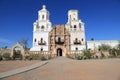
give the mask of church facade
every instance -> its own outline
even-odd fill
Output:
[[[52,26],[52,24],[49,19],[50,15],[50,12],[47,10],[45,5],[44,4],[42,9],[38,11],[38,18],[33,24],[33,45],[31,49],[29,50],[32,52],[45,52],[45,54],[49,54],[57,56],[66,56],[68,54],[81,53],[82,51],[83,50],[88,49],[93,50],[98,49],[99,45],[104,44],[111,45],[109,46],[114,47],[119,44],[119,40],[107,40],[91,41],[86,41],[85,36],[85,30],[84,23],[79,18],[78,14],[78,10],[69,10],[68,13],[68,20],[65,25],[60,25]]]
[[[86,48],[85,41],[86,43],[85,39],[85,36],[84,23],[79,19],[78,14],[78,10],[69,10],[68,13],[68,22],[64,25],[57,25],[52,27],[52,24],[49,19],[50,14],[48,10],[47,10],[45,5],[44,4],[42,9],[38,11],[38,18],[33,24],[33,45],[31,49],[29,50],[32,51],[45,51],[53,55],[62,56],[66,56],[66,54],[68,54],[72,51],[80,51]]]

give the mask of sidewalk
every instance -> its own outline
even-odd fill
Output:
[[[41,62],[28,66],[16,69],[5,72],[0,73],[0,79],[10,76],[21,73],[34,69],[42,66],[48,63],[48,61],[41,61]]]

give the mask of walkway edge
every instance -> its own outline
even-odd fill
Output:
[[[29,66],[24,67],[12,70],[0,73],[0,79],[11,76],[17,74],[21,73],[34,69],[42,66],[48,63],[48,61],[41,61],[41,62],[34,64],[33,64]]]

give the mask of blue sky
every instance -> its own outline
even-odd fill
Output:
[[[85,23],[86,35],[86,40],[91,40],[89,39],[93,38],[96,40],[120,40],[120,0],[0,0],[0,47],[6,46],[10,47],[22,38],[26,38],[29,39],[29,47],[33,46],[32,45],[32,38],[33,32],[32,34],[33,28],[33,22],[37,19],[38,15],[38,10],[40,10],[44,4],[46,5],[47,9],[50,13],[50,20],[52,23],[52,25],[59,24],[66,24],[67,20],[67,14],[68,10],[72,9],[76,9],[79,10],[79,18]]]

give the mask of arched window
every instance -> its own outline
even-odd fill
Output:
[[[39,29],[39,25],[37,25],[36,28]]]
[[[75,50],[77,51],[78,49],[76,46]]]
[[[76,28],[76,25],[74,25],[74,28]]]
[[[41,38],[40,42],[43,43],[43,38]]]
[[[81,40],[84,41],[83,37]]]
[[[44,29],[44,26],[41,26],[41,29]]]
[[[42,19],[44,19],[44,15],[42,15]]]
[[[43,48],[41,46],[41,51],[43,51]]]
[[[74,30],[76,30],[77,26],[75,24],[74,26]]]
[[[79,23],[79,26],[81,30],[81,23]]]
[[[61,38],[59,36],[58,38],[58,42],[61,42]]]
[[[34,42],[36,42],[37,41],[35,37]]]
[[[75,42],[78,42],[78,38],[75,38]]]

